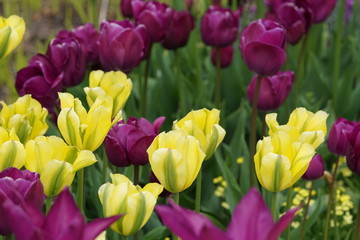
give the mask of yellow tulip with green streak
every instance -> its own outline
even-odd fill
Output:
[[[114,231],[127,236],[133,234],[143,227],[150,217],[156,204],[158,195],[163,191],[163,186],[157,183],[148,183],[143,189],[139,186],[134,186],[132,182],[125,176],[120,174],[110,174],[113,183],[106,183],[99,188],[98,193],[103,209],[104,216],[108,217],[120,214],[126,214],[120,219],[111,225],[111,227]]]
[[[50,197],[57,195],[62,191],[64,187],[71,185],[77,171],[93,164],[97,161],[94,154],[90,151],[86,150],[79,151],[75,146],[68,146],[61,138],[54,136],[47,137],[43,136],[39,136],[33,140],[28,141],[25,146],[26,156],[25,166],[28,170],[40,173],[40,179],[44,187],[44,191],[47,196]]]
[[[23,145],[19,140],[19,139],[14,130],[10,130],[10,131],[2,127],[0,127],[0,172],[5,169],[9,167],[14,167],[20,169],[25,163],[25,158],[26,154],[25,149]]]
[[[185,117],[178,121],[174,121],[174,129],[181,130],[188,134],[193,136],[199,141],[201,149],[206,155],[205,159],[209,159],[213,154],[217,148],[224,138],[226,133],[224,129],[219,125],[220,115],[220,110],[216,109],[209,110],[205,108],[198,110],[189,112]]]
[[[22,40],[25,32],[25,24],[24,20],[20,17],[15,15],[12,15],[7,18],[1,17],[0,15],[0,59],[1,59],[6,56],[16,48]]]
[[[90,72],[89,81],[89,87],[84,88],[87,98],[87,102],[89,106],[92,106],[98,97],[103,95],[107,95],[111,97],[113,101],[112,118],[116,117],[119,112],[124,106],[132,90],[133,85],[131,80],[127,76],[126,74],[120,71],[116,71],[104,72],[100,70]]]
[[[177,193],[189,188],[196,178],[199,172],[205,157],[205,153],[201,149],[198,140],[194,137],[190,135],[186,135],[183,131],[177,130],[172,130],[174,131],[160,133],[153,141],[147,150],[152,171],[160,182],[165,188],[167,190],[173,193]]]
[[[48,113],[47,109],[43,108],[41,104],[36,100],[31,97],[31,95],[25,95],[18,98],[15,103],[8,105],[5,102],[1,101],[2,109],[0,112],[0,126],[9,129],[13,129],[20,140],[24,144],[30,139],[34,139],[35,137],[40,136],[45,134],[48,128],[48,123],[47,125],[46,120]]]

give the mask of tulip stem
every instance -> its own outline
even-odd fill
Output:
[[[359,240],[360,232],[360,201],[359,199],[358,207],[358,211],[356,219],[356,225],[354,237],[354,240]]]
[[[148,77],[150,68],[151,56],[152,48],[152,44],[150,44],[149,50],[148,57],[146,61],[145,71],[144,76],[144,80],[142,85],[141,98],[141,113],[142,117],[146,118],[147,106],[147,95]]]
[[[310,187],[308,199],[305,207],[304,214],[301,226],[300,236],[300,240],[304,239],[305,229],[306,220],[309,208],[309,207],[311,200],[313,188],[313,181],[310,181]]]
[[[215,106],[219,108],[220,107],[221,99],[221,52],[220,48],[216,48],[216,71],[215,88],[215,94],[214,98],[215,102]]]
[[[12,240],[12,234],[8,235],[7,235],[3,238],[6,240]]]
[[[45,202],[45,210],[47,215],[51,207],[52,203],[52,198],[50,197],[46,197]]]
[[[297,63],[296,72],[295,82],[294,101],[294,106],[296,107],[298,103],[299,93],[300,83],[303,77],[304,58],[305,57],[307,38],[308,40],[308,35],[307,33],[304,37],[304,38],[302,41],[300,50]]]
[[[78,173],[78,181],[77,198],[78,206],[81,212],[84,214],[84,178],[85,174],[84,169],[80,169]]]
[[[290,209],[291,208],[292,200],[293,187],[292,185],[289,189],[288,187],[287,194],[287,200],[286,211]],[[290,235],[290,230],[291,226],[290,225],[286,228],[285,235],[285,240],[288,240]]]
[[[199,173],[196,180],[196,191],[195,206],[195,210],[196,212],[200,212],[201,206],[201,198],[202,182],[202,170],[200,169]]]
[[[179,205],[179,193],[174,193],[173,195],[173,199],[176,204]],[[172,237],[172,239],[175,240],[179,240],[179,239],[173,232]]]
[[[278,220],[277,219],[277,192],[272,192],[271,210],[273,215],[274,221]]]
[[[134,176],[133,183],[135,186],[139,184],[139,169],[140,169],[138,165],[134,165]]]
[[[336,158],[335,166],[332,178],[332,182],[330,183],[329,190],[329,196],[327,212],[326,220],[325,225],[324,236],[324,240],[327,240],[328,238],[328,233],[330,221],[332,205],[335,200],[336,196],[336,194],[334,198],[334,188],[336,180],[336,176],[339,162],[339,157]]]
[[[249,168],[250,182],[251,186],[255,186],[255,175],[254,158],[256,142],[256,124],[257,110],[258,100],[261,82],[262,77],[258,75],[256,83],[254,96],[252,105],[252,109],[250,126],[249,147],[249,160],[250,158]]]

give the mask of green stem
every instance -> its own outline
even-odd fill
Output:
[[[295,82],[294,99],[294,103],[295,107],[296,107],[298,103],[299,94],[299,90],[301,83],[302,78],[303,80],[304,66],[304,61],[306,50],[306,45],[308,37],[308,34],[306,34],[303,39],[301,45],[300,52],[299,52],[297,64],[296,69]]]
[[[46,197],[45,202],[45,207],[46,213],[47,215],[52,205],[52,198],[50,197]]]
[[[147,106],[147,94],[148,78],[150,67],[151,57],[152,47],[152,43],[149,48],[148,59],[147,57],[146,63],[144,76],[144,80],[142,85],[141,98],[141,113],[142,117],[146,118]]]
[[[202,182],[202,169],[200,169],[199,173],[196,180],[196,191],[195,206],[195,210],[196,212],[200,212],[201,206],[201,198]]]
[[[354,240],[359,240],[360,232],[360,199],[358,205],[358,210],[356,220],[355,232],[354,236]]]
[[[304,214],[301,226],[300,235],[300,240],[304,239],[305,229],[306,220],[309,208],[309,207],[311,200],[313,188],[313,181],[309,182],[311,183],[309,193],[308,200],[305,207]]]
[[[174,193],[173,195],[173,199],[176,204],[179,205],[179,193]],[[179,240],[179,238],[174,234],[172,234],[172,239],[175,240]]]
[[[139,169],[140,169],[139,165],[134,165],[134,178],[133,183],[134,185],[138,185],[139,183]]]
[[[103,183],[107,182],[107,175],[108,163],[108,159],[104,148],[103,147],[103,152],[102,163],[103,161],[102,170],[102,181]]]
[[[273,215],[274,221],[278,220],[277,219],[277,192],[272,192],[271,208],[271,211]]]
[[[85,173],[85,169],[80,169],[78,173],[78,181],[77,198],[78,206],[81,212],[84,214],[84,183]]]
[[[183,76],[181,74],[181,70],[179,61],[179,57],[178,50],[175,50],[175,55],[174,59],[175,65],[175,71],[178,78],[179,98],[180,110],[180,114],[183,115],[186,113],[186,104],[185,85],[185,80]]]
[[[6,240],[12,240],[12,234],[8,235],[7,235],[3,238]]]
[[[216,70],[215,87],[215,94],[214,98],[215,102],[215,106],[219,108],[220,107],[221,99],[221,50],[220,48],[216,48]]]
[[[262,112],[262,136],[265,136],[266,132],[266,111],[264,112]]]
[[[249,160],[250,158],[249,168],[250,182],[251,186],[255,186],[255,175],[254,158],[256,143],[256,125],[257,109],[259,94],[261,82],[262,77],[258,75],[255,88],[255,93],[253,98],[252,109],[250,126],[249,147]]]
[[[292,204],[292,199],[293,187],[292,185],[289,189],[288,187],[287,194],[287,200],[286,211],[290,209]],[[290,225],[286,228],[285,235],[285,239],[288,240],[290,235],[290,233],[291,225]]]

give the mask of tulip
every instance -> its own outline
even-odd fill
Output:
[[[22,201],[20,207],[11,202],[5,202],[4,205],[7,209],[5,216],[9,219],[9,223],[12,227],[17,240],[89,240],[94,240],[107,228],[121,216],[116,216],[105,218],[96,219],[87,224],[76,204],[69,190],[70,189],[65,189],[56,199],[47,216],[45,216],[37,209],[32,208],[26,201]]]
[[[264,111],[274,110],[280,107],[283,102],[285,101],[291,90],[294,80],[294,73],[291,71],[287,71],[283,72],[279,72],[273,76],[267,77],[263,77],[261,80],[257,109]],[[254,95],[256,82],[258,77],[256,74],[252,79],[247,89],[247,97],[252,104]]]
[[[64,87],[70,87],[78,85],[82,82],[85,75],[86,66],[85,57],[82,51],[81,45],[76,38],[70,37],[57,37],[51,41],[48,47],[46,55],[53,61],[55,67],[59,69],[63,73],[63,77],[62,82]]]
[[[139,186],[134,186],[132,182],[125,176],[120,174],[110,174],[113,183],[108,183],[104,184],[99,188],[98,193],[103,209],[104,216],[112,216],[116,214],[121,214],[125,213],[124,217],[113,224],[111,227],[114,231],[126,236],[133,234],[143,227],[150,217],[153,211],[159,194],[162,192],[163,188],[160,184],[154,183],[148,183],[143,189]]]
[[[106,71],[119,69],[125,73],[129,73],[134,68],[139,65],[141,61],[147,54],[149,47],[150,41],[144,25],[139,25],[135,26],[131,21],[125,20],[121,21],[105,21],[101,23],[99,40],[97,44],[99,49],[99,56],[102,67]]]
[[[28,141],[25,146],[26,154],[26,159],[25,166],[28,170],[39,173],[41,181],[44,187],[45,194],[49,197],[59,194],[66,186],[70,186],[74,178],[76,172],[81,169],[94,164],[96,161],[95,155],[91,151],[85,150],[79,151],[76,147],[67,145],[61,138],[54,136],[46,137],[40,136],[32,140]]]
[[[233,46],[231,45],[227,47],[220,48],[220,66],[221,68],[225,68],[229,66],[231,64],[233,57],[233,51],[234,53]],[[217,63],[215,62],[217,61],[216,56],[216,48],[212,48],[211,53],[211,61],[214,66],[216,66]]]
[[[170,201],[168,206],[157,206],[156,211],[165,225],[174,233],[183,240],[195,240],[199,239],[216,240],[220,239],[225,240],[276,240],[293,219],[298,208],[295,208],[288,211],[280,218],[278,222],[274,223],[273,218],[270,211],[258,190],[252,187],[247,194],[243,198],[237,206],[234,212],[229,226],[226,232],[224,232],[213,224],[208,218],[201,214],[181,207]]]
[[[308,0],[306,3],[311,10],[313,15],[313,23],[320,23],[326,20],[335,8],[337,0]]]
[[[104,141],[104,145],[108,159],[113,164],[120,167],[124,167],[132,165],[144,165],[149,162],[147,153],[146,151],[154,139],[158,134],[161,126],[165,119],[165,117],[160,117],[155,120],[152,125],[147,119],[141,118],[137,119],[133,117],[130,117],[127,122],[121,121],[116,124],[111,128]]]
[[[84,88],[87,98],[87,104],[91,107],[99,96],[106,95],[110,96],[113,101],[112,118],[114,118],[124,106],[131,92],[133,85],[131,80],[123,72],[119,71],[104,72],[100,70],[90,72],[89,81],[89,87]]]
[[[217,6],[211,6],[204,15],[201,20],[201,27],[200,29],[203,42],[208,45],[219,48],[225,47],[230,45],[234,43],[237,37],[238,33],[238,19],[230,9],[224,8]]]
[[[344,118],[338,118],[334,124],[332,126],[329,133],[328,140],[327,145],[328,143],[328,148],[331,153],[339,155],[344,156],[346,155],[348,144],[349,146],[348,139],[348,134],[351,133],[355,126],[359,125],[359,123],[350,121]]]
[[[147,152],[149,156],[149,160],[152,170],[159,181],[165,188],[167,190],[173,193],[177,193],[189,188],[196,178],[200,170],[203,161],[205,157],[205,153],[201,149],[199,143],[194,136],[186,135],[183,131],[175,130],[166,133],[164,132],[160,133],[154,140],[148,149]]]
[[[285,44],[286,46],[286,30],[278,23],[268,19],[261,19],[251,23],[242,31],[240,39],[240,49],[243,58],[249,69],[262,76],[269,76],[274,74],[280,70],[286,59]]]
[[[0,126],[0,171],[1,171],[9,167],[14,167],[19,169],[24,165],[26,153],[23,144],[20,142],[18,137],[13,129],[11,130],[10,131]]]
[[[17,99],[15,103],[8,105],[2,101],[0,101],[1,106],[2,104],[2,109],[0,113],[0,124],[5,128],[10,129],[14,129],[15,133],[19,138],[24,145],[29,139],[33,139],[38,136],[44,135],[48,128],[46,120],[48,113],[46,109],[42,107],[40,103],[29,95],[25,95]]]
[[[194,19],[192,15],[187,11],[175,11],[170,20],[169,26],[166,30],[164,39],[161,42],[162,46],[167,49],[176,49],[184,46],[187,44],[190,34],[194,27]]]
[[[308,168],[302,178],[308,180],[315,180],[323,176],[324,172],[324,163],[323,159],[320,154],[316,154],[312,159]]]
[[[309,143],[295,142],[289,134],[283,131],[276,131],[269,137],[264,137],[263,140],[259,140],[256,147],[257,150],[254,158],[256,174],[261,185],[271,192],[278,192],[290,187],[296,183],[306,171],[309,165],[311,160],[315,154],[315,147]]]
[[[213,154],[217,148],[224,138],[226,133],[224,129],[219,125],[220,117],[220,111],[216,109],[209,110],[205,108],[198,110],[189,112],[185,117],[178,121],[174,121],[174,129],[183,131],[187,134],[193,136],[199,141],[201,150],[206,154],[205,159],[209,159]]]
[[[120,10],[123,16],[129,18],[133,17],[133,13],[132,4],[131,4],[133,0],[121,0],[120,3]]]
[[[68,93],[59,93],[59,96],[61,104],[61,111],[57,121],[59,130],[65,141],[71,146],[75,146],[81,150],[86,150],[95,151],[102,143],[112,124],[111,120],[112,106],[112,101],[111,97],[105,95],[105,96],[98,97],[88,112],[86,110],[79,99]]]
[[[20,17],[16,15],[12,15],[7,18],[4,18],[0,16],[0,59],[4,58],[6,56],[11,52],[19,45],[23,38],[23,36],[25,32],[25,24],[24,20]]]
[[[348,143],[346,155],[346,161],[348,166],[350,170],[359,175],[360,175],[360,124],[357,124],[352,130],[347,133],[347,139]]]

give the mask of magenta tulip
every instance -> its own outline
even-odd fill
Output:
[[[360,175],[360,124],[356,124],[352,130],[347,133],[348,147],[347,145],[346,158],[347,164],[350,170],[359,175]]]
[[[312,159],[306,172],[305,173],[302,177],[303,179],[308,180],[315,180],[322,177],[324,173],[324,163],[323,159],[320,154],[316,154]]]
[[[222,48],[220,48],[220,66],[221,68],[225,68],[229,66],[231,63],[232,62],[234,49],[232,45],[230,45],[230,46]],[[216,54],[216,48],[212,48],[211,53],[211,61],[214,66],[216,66],[217,57]]]
[[[337,0],[307,0],[306,2],[313,14],[313,23],[320,23],[326,20],[335,8]]]
[[[120,10],[123,16],[128,18],[132,18],[133,16],[132,1],[134,0],[121,0],[120,3]]]

